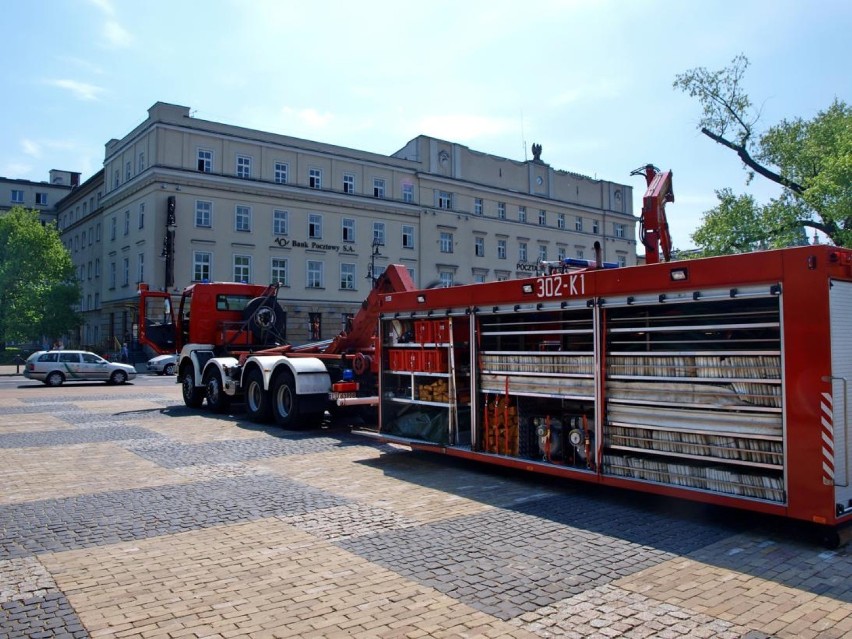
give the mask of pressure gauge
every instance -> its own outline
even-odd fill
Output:
[[[583,431],[579,429],[574,429],[569,432],[568,438],[571,444],[576,447],[582,444],[584,439]]]

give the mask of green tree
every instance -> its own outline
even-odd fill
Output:
[[[15,207],[0,217],[0,345],[12,341],[33,341],[45,336],[60,336],[79,326],[80,318],[74,309],[80,299],[80,291],[70,255],[61,242],[55,225],[42,225],[37,212]]]
[[[802,227],[796,225],[799,211],[795,202],[784,202],[780,199],[765,206],[758,204],[751,195],[735,195],[730,188],[716,191],[719,202],[717,206],[703,214],[701,226],[690,236],[699,250],[695,253],[684,253],[692,257],[732,254],[771,248],[778,248],[808,242]]]
[[[699,66],[676,76],[673,86],[697,98],[704,111],[698,127],[706,136],[736,153],[748,171],[748,181],[757,174],[781,186],[782,194],[764,207],[758,207],[763,224],[755,230],[762,245],[775,246],[784,238],[799,237],[806,228],[822,231],[835,245],[852,246],[852,109],[844,102],[836,99],[830,107],[809,120],[802,119],[784,120],[760,134],[756,129],[759,117],[742,85],[749,62],[743,54],[734,58],[730,66],[714,72]],[[719,217],[711,211],[707,215],[714,220]],[[727,206],[724,201],[720,196],[720,206]]]

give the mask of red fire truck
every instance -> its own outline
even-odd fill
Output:
[[[668,263],[670,241],[662,209],[671,196],[671,175],[648,171],[649,192],[643,209],[648,265],[604,269],[600,261],[572,271],[571,264],[552,264],[538,277],[447,288],[390,293],[381,298],[380,423],[375,437],[415,448],[573,479],[785,516],[822,525],[830,545],[846,539],[852,519],[852,467],[847,385],[852,373],[852,251],[828,246],[811,246]],[[660,213],[649,226],[649,211]],[[664,245],[663,262],[656,252]]]

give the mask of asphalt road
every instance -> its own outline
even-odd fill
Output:
[[[831,552],[813,543],[804,527],[773,518],[516,473],[376,443],[353,434],[345,419],[316,430],[289,431],[249,423],[241,413],[221,417],[185,408],[172,378],[141,376],[127,385],[67,384],[55,389],[15,377],[0,378],[0,638],[15,637],[632,637],[852,637],[852,556],[847,548]]]

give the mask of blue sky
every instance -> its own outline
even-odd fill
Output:
[[[852,1],[842,0],[607,1],[373,1],[191,0],[7,0],[3,1],[5,92],[0,108],[0,176],[46,181],[51,168],[80,171],[86,179],[101,167],[105,142],[123,136],[145,119],[147,109],[157,100],[189,106],[198,117],[390,155],[420,133],[452,140],[486,153],[522,160],[533,141],[543,145],[542,159],[555,168],[633,185],[635,213],[640,211],[645,181],[628,173],[649,162],[674,171],[675,202],[667,210],[675,247],[686,248],[703,212],[715,205],[714,189],[729,187],[767,200],[776,189],[757,178],[750,187],[735,155],[697,132],[700,108],[695,100],[671,88],[675,75],[696,66],[719,69],[741,52],[752,61],[744,81],[765,128],[785,118],[811,118],[837,98],[852,101]]]

